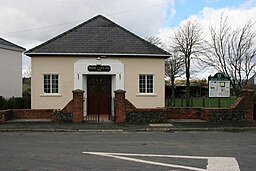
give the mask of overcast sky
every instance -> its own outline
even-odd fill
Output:
[[[229,17],[229,22],[235,26],[241,25],[248,20],[255,20],[256,12],[256,0],[0,0],[0,37],[19,45],[27,49],[29,49],[77,25],[99,14],[101,14],[127,29],[144,38],[151,36],[158,36],[162,38],[168,37],[181,23],[188,19],[193,18],[197,20],[206,28],[218,21],[222,12]],[[26,58],[23,65],[27,65]]]

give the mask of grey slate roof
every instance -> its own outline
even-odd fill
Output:
[[[8,41],[1,38],[0,39],[0,48],[8,49],[22,52],[26,50],[26,49],[22,47]]]
[[[69,54],[77,55],[81,54],[86,55],[94,55],[107,54],[114,55],[112,54],[124,55],[159,56],[164,57],[168,57],[169,55],[167,52],[155,46],[113,22],[101,15],[99,15],[63,33],[44,43],[25,52],[25,54],[29,56],[40,55],[51,55],[64,54],[71,55]]]

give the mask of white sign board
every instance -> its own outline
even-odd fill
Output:
[[[230,81],[220,80],[209,80],[209,97],[230,97]]]

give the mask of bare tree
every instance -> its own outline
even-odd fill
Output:
[[[240,28],[232,29],[228,22],[228,18],[222,15],[220,20],[219,27],[215,27],[211,26],[210,29],[211,36],[211,40],[209,44],[209,52],[207,55],[207,60],[208,64],[216,69],[220,72],[224,73],[231,78],[231,84],[233,88],[237,97],[242,88],[243,84],[247,84],[249,77],[256,65],[254,60],[256,56],[256,46],[255,41],[256,35],[253,29],[254,24],[249,21],[244,25]]]
[[[175,87],[174,83],[176,78],[179,77],[184,74],[184,63],[183,58],[182,58],[177,54],[179,53],[171,53],[171,54],[170,58],[166,59],[165,62],[165,73],[166,77],[169,77],[171,81],[171,106],[174,98],[175,100]]]
[[[201,27],[198,22],[187,21],[187,22],[178,28],[177,33],[176,31],[172,40],[173,41],[173,45],[172,45],[174,50],[181,53],[183,55],[183,59],[185,67],[186,83],[186,106],[190,106],[189,100],[190,96],[190,86],[191,62],[197,55],[198,54],[202,52],[200,49],[202,45],[203,41],[202,36],[202,31]]]
[[[167,51],[170,53],[170,57],[169,58],[165,60],[165,76],[170,78],[171,82],[171,99],[173,100],[175,97],[175,85],[174,87],[175,78],[180,77],[183,73],[184,75],[184,68],[183,70],[184,63],[183,58],[180,57],[177,52],[173,52],[173,49],[172,51],[170,47]],[[151,43],[159,47],[163,48],[164,46],[164,45],[160,39],[161,38],[155,37],[150,37],[146,39]],[[172,105],[172,100],[171,103]]]
[[[154,45],[158,47],[163,48],[163,44],[159,37],[153,36],[150,37],[149,38],[148,36],[147,41]]]

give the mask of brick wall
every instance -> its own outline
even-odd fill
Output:
[[[115,93],[115,121],[119,123],[124,122],[125,122],[126,118],[126,112],[128,109],[128,108],[126,109],[126,103],[127,105],[127,106],[131,107],[130,111],[131,109],[132,111],[132,105],[129,101],[125,99],[125,95],[126,91],[122,90],[116,90]]]
[[[201,119],[201,113],[202,109],[200,108],[176,108],[178,107],[174,108],[169,107],[167,108],[166,109],[166,115],[167,119]]]
[[[143,113],[145,113],[148,118],[150,110],[153,113],[157,111],[166,113],[163,115],[168,119],[200,119],[217,122],[220,121],[249,121],[249,122],[253,121],[254,107],[254,95],[253,90],[243,90],[241,94],[236,101],[231,107],[227,109],[223,109],[217,108],[218,109],[208,108],[181,108],[151,109],[139,109],[135,107],[132,103],[125,99],[125,91],[121,90],[116,91],[115,102],[115,111],[117,119],[116,122],[125,122],[127,113],[132,114],[134,119],[135,118],[133,114],[136,113],[139,115],[137,119],[144,118]],[[138,112],[142,110],[143,112]]]
[[[83,97],[84,91],[82,90],[73,90],[73,98],[61,111],[65,113],[71,113],[72,115],[72,122],[80,123],[84,121],[83,108],[84,110],[84,95]]]
[[[5,122],[12,119],[52,119],[53,115],[52,114],[54,110],[52,109],[10,109],[8,110],[4,110],[0,111],[0,122]]]
[[[14,109],[12,110],[13,116],[12,120],[13,119],[52,119],[52,115],[54,110],[52,109]]]

